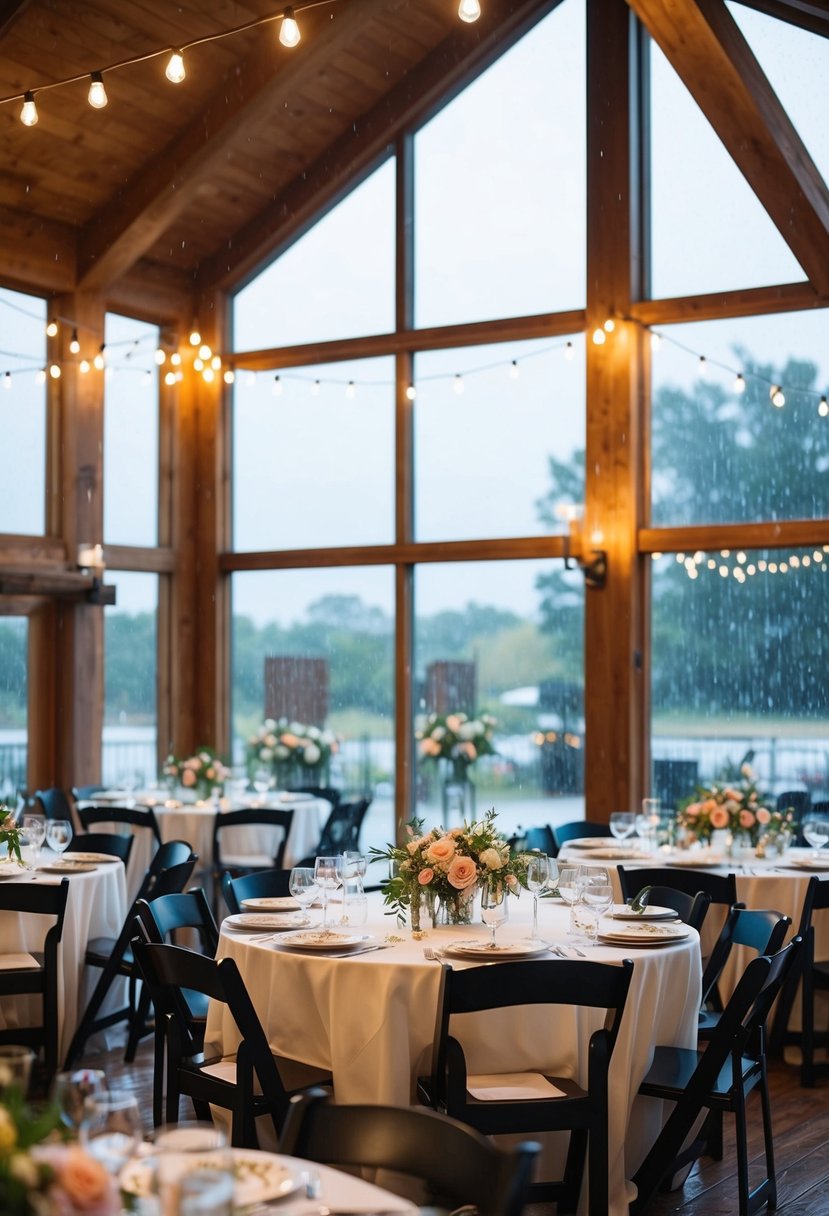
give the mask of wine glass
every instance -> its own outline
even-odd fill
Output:
[[[294,867],[291,871],[289,878],[289,890],[291,894],[303,910],[307,913],[319,892],[315,876],[315,869],[311,867]]]
[[[648,851],[652,851],[655,843],[656,834],[661,816],[661,800],[657,798],[647,798],[642,800],[641,812],[636,816],[635,823],[637,833],[642,840],[645,847]]]
[[[581,891],[580,866],[567,866],[560,867],[558,881],[558,890],[563,900],[570,906],[570,916],[568,932],[568,936],[576,936],[578,932],[575,920],[575,906],[581,897]]]
[[[819,861],[821,848],[829,841],[829,820],[812,817],[803,820],[801,829],[803,836],[812,848],[811,860]]]
[[[594,941],[598,939],[598,928],[599,918],[612,906],[612,887],[606,876],[598,872],[589,876],[582,889],[582,900],[586,907],[594,914],[586,931],[589,938]]]
[[[532,939],[538,939],[538,895],[547,888],[550,880],[550,872],[549,859],[546,854],[540,853],[531,855],[528,860],[526,878],[528,890],[533,894],[533,906]]]
[[[322,896],[323,910],[322,928],[324,932],[328,927],[328,911],[329,893],[334,891],[342,884],[342,855],[317,857],[315,863],[315,880]]]
[[[35,815],[25,815],[23,821],[23,831],[28,841],[29,847],[29,857],[32,863],[36,863],[39,858],[42,847],[46,837],[46,821],[43,816]]]
[[[368,860],[367,856],[357,851],[344,851],[343,856],[342,878],[343,890],[343,908],[342,923],[356,925],[365,923],[368,914],[367,901],[363,880],[367,870]]]
[[[252,782],[254,789],[260,797],[257,800],[259,805],[264,804],[268,791],[273,788],[274,777],[269,770],[262,768],[258,768],[253,772]]]
[[[116,1176],[134,1154],[142,1140],[142,1126],[138,1102],[134,1095],[125,1091],[106,1091],[86,1097],[80,1129],[80,1141],[91,1155],[107,1168],[109,1173]]]
[[[67,849],[73,838],[73,831],[72,824],[67,820],[49,820],[46,826],[46,842],[51,850],[57,854],[61,854]]]
[[[51,1097],[58,1109],[61,1121],[65,1126],[77,1134],[84,1117],[84,1106],[87,1098],[104,1093],[107,1089],[106,1073],[98,1069],[78,1069],[70,1071],[56,1073],[51,1088]]]
[[[508,919],[508,906],[507,901],[508,891],[505,883],[497,880],[493,882],[486,882],[482,888],[481,895],[481,915],[483,923],[489,927],[491,936],[489,943],[489,949],[496,949],[496,930]]]
[[[635,815],[631,812],[620,812],[611,812],[609,823],[611,834],[623,845],[633,833],[635,829]]]

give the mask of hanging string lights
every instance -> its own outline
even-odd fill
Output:
[[[32,127],[38,123],[39,116],[35,97],[51,90],[89,81],[87,99],[91,108],[102,109],[108,105],[108,99],[103,76],[163,56],[167,56],[164,72],[167,80],[174,85],[181,84],[187,77],[185,54],[196,47],[244,33],[259,27],[275,23],[279,25],[278,42],[289,50],[298,47],[302,37],[297,15],[312,9],[340,4],[343,0],[306,0],[306,2],[283,8],[238,26],[201,37],[175,47],[164,47],[110,64],[102,68],[63,79],[47,82],[0,99],[0,105],[21,101],[20,120],[25,126]],[[457,11],[460,21],[473,24],[482,15],[479,0],[460,0]]]

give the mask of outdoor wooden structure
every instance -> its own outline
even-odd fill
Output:
[[[393,545],[246,554],[232,551],[229,522],[229,438],[224,385],[191,377],[162,391],[159,545],[107,547],[109,568],[160,574],[158,738],[183,750],[207,739],[228,744],[229,575],[240,570],[392,564],[396,572],[397,814],[408,817],[413,728],[410,690],[414,563],[564,557],[564,536],[426,543],[413,541],[411,380],[414,352],[592,331],[609,316],[621,317],[612,347],[587,346],[587,479],[583,535],[601,532],[609,563],[606,584],[586,591],[586,791],[588,815],[598,819],[642,796],[648,764],[647,559],[656,551],[829,543],[829,520],[656,529],[646,515],[647,366],[642,326],[826,306],[829,301],[829,199],[824,182],[722,0],[588,0],[587,303],[581,310],[427,329],[412,328],[412,130],[547,13],[557,0],[484,0],[481,21],[463,26],[451,0],[339,0],[303,15],[303,44],[290,53],[258,28],[188,50],[194,69],[171,107],[158,58],[106,78],[111,105],[91,122],[85,85],[37,94],[41,121],[33,131],[18,122],[19,103],[0,105],[0,284],[47,297],[54,312],[77,319],[91,351],[101,343],[107,309],[160,325],[168,348],[184,344],[194,316],[214,349],[228,348],[226,293],[286,247],[394,148],[398,165],[396,327],[388,334],[235,356],[235,368],[276,369],[378,355],[394,356],[396,371],[396,525]],[[50,454],[46,537],[0,536],[0,612],[30,614],[30,785],[95,781],[100,765],[103,609],[88,601],[89,579],[74,572],[78,541],[101,539],[102,376],[73,372],[65,328],[52,341],[48,356],[68,360],[64,375],[49,385]],[[806,280],[782,286],[668,300],[649,300],[642,250],[648,224],[642,179],[644,27],[694,96],[804,269]],[[271,0],[209,6],[194,0],[123,5],[117,0],[7,0],[0,4],[0,94],[6,96],[226,29],[273,12]],[[829,37],[827,6],[806,0],[753,0],[753,7]]]

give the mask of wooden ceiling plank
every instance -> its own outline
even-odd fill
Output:
[[[449,89],[458,88],[473,73],[485,67],[497,53],[504,50],[544,14],[552,10],[560,0],[488,0],[485,23],[452,31],[432,54],[415,67],[374,108],[350,125],[348,131],[330,146],[320,158],[293,181],[270,206],[224,243],[219,253],[201,263],[197,282],[202,290],[234,287],[250,277],[268,257],[274,257],[303,231],[326,203],[332,204],[360,174],[369,171],[398,132],[418,118],[428,114]]]
[[[658,45],[704,113],[820,295],[829,295],[829,192],[807,150],[723,0],[627,0],[633,10]]]
[[[290,58],[278,56],[270,39],[262,39],[231,81],[221,82],[205,109],[125,189],[117,206],[109,206],[87,226],[81,238],[79,253],[80,289],[101,288],[116,278],[145,253],[178,215],[197,197],[200,186],[209,179],[238,141],[246,142],[251,125],[261,121],[272,121],[282,107],[290,103],[299,82],[317,74],[353,35],[354,28],[385,8],[390,0],[361,0],[358,13],[356,8],[336,10],[338,20],[318,19],[305,49]]]
[[[30,0],[0,0],[0,37],[2,37],[30,4]]]

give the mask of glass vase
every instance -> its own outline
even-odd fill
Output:
[[[477,888],[471,887],[453,894],[445,898],[439,895],[435,897],[433,920],[436,926],[445,925],[459,925],[472,923],[474,906]]]

